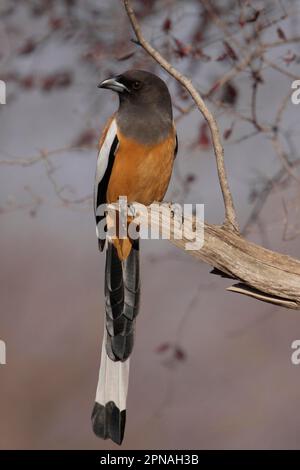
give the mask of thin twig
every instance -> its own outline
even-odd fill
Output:
[[[202,98],[189,79],[177,70],[155,49],[146,41],[142,33],[137,19],[131,4],[131,0],[123,0],[124,6],[136,36],[139,45],[172,76],[184,87],[191,96],[207,122],[210,129],[216,160],[219,180],[225,207],[225,219],[224,226],[239,233],[239,228],[236,214],[231,193],[228,182],[224,160],[224,150],[221,142],[219,130],[216,120],[205,104]]]

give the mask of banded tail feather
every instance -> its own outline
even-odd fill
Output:
[[[92,415],[93,430],[97,436],[105,439],[109,438],[118,444],[122,443],[125,428],[126,414],[126,401],[128,386],[130,356],[133,348],[136,317],[139,309],[140,287],[139,264],[139,240],[134,240],[132,244],[132,248],[128,257],[123,262],[119,259],[117,250],[111,242],[107,240],[105,279],[106,314],[99,375],[95,404]]]

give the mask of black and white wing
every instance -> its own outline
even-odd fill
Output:
[[[104,207],[103,205],[107,202],[106,197],[107,189],[110,177],[114,162],[115,156],[119,143],[117,135],[117,128],[116,119],[114,118],[104,132],[104,138],[102,138],[102,144],[98,153],[96,173],[94,197],[94,207],[96,222],[96,231],[100,251],[102,251],[105,244],[105,237],[101,230],[99,230],[105,218]]]

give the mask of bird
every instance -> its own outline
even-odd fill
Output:
[[[132,69],[101,82],[97,87],[117,92],[119,99],[119,106],[116,112],[108,119],[99,142],[99,151],[97,160],[94,197],[94,208],[97,228],[101,222],[108,226],[107,212],[99,213],[99,208],[103,205],[117,202],[120,197],[127,197],[128,204],[139,203],[147,206],[156,201],[161,202],[167,190],[178,148],[178,141],[173,116],[171,97],[166,83],[157,75],[147,71]],[[140,305],[140,288],[139,239],[111,237],[107,234],[101,235],[97,229],[99,251],[106,250],[105,277],[105,321],[99,375],[95,402],[92,414],[92,423],[94,434],[103,439],[110,439],[119,445],[123,442],[125,428],[130,356],[133,348],[136,318]]]

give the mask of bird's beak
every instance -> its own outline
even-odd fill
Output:
[[[98,88],[110,89],[119,93],[123,93],[125,91],[129,92],[128,88],[122,83],[119,80],[118,82],[118,77],[114,77],[114,78],[107,79],[102,82],[98,85]]]

